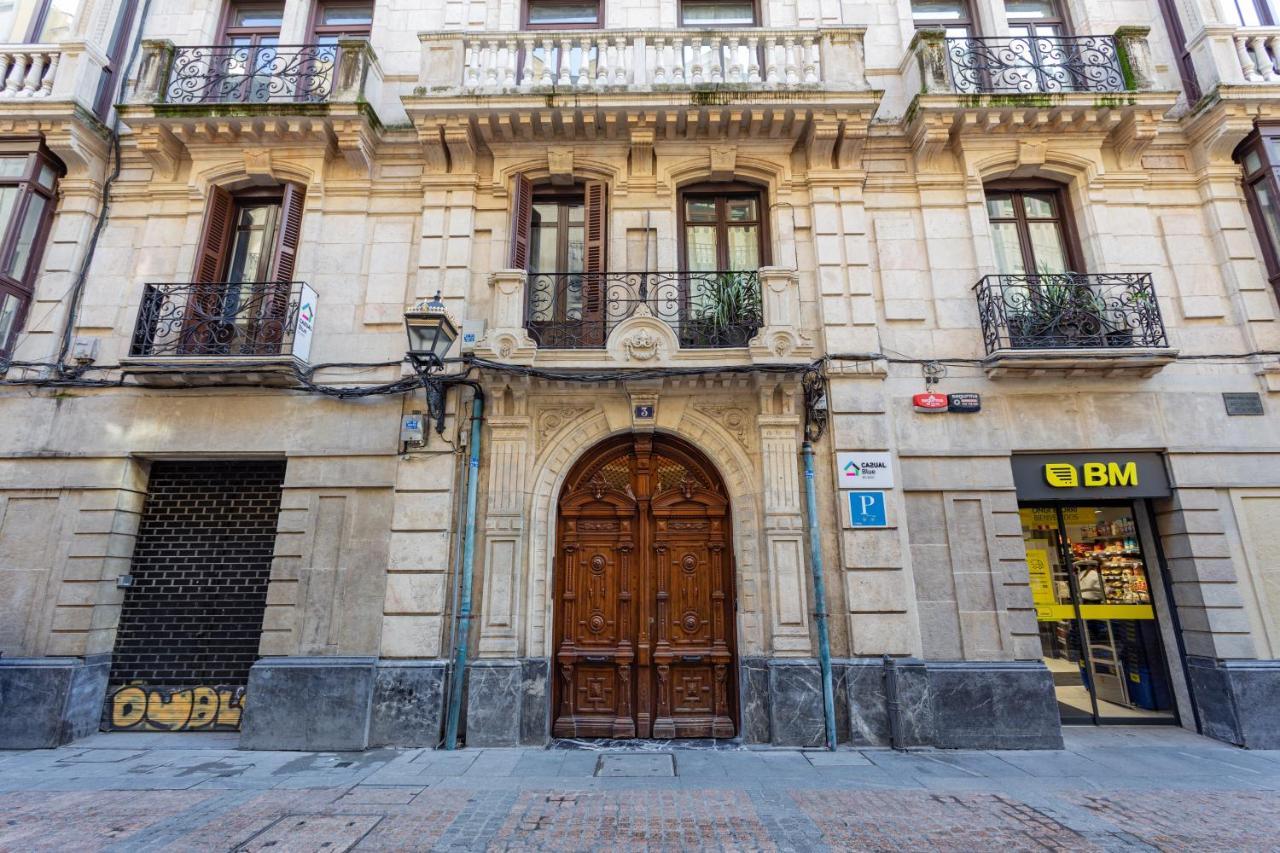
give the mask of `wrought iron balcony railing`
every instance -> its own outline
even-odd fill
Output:
[[[1037,36],[1032,37],[976,38],[946,38],[946,51],[954,90],[963,93],[986,94],[1020,94],[1086,92],[1126,92],[1126,82],[1115,37],[1109,36]]]
[[[174,104],[259,103],[286,102],[325,103],[332,94],[339,49],[336,45],[312,45],[289,46],[219,46],[175,47],[163,96],[165,102]]]
[[[137,358],[262,357],[294,356],[305,361],[314,317],[314,291],[303,282],[233,283],[207,283],[147,284],[144,292],[134,332],[130,355]]]
[[[986,353],[1011,349],[1144,348],[1161,348],[1169,346],[1150,273],[1094,274],[1067,273],[1036,275],[988,275],[975,285]]]
[[[566,273],[530,273],[527,281],[526,330],[539,346],[554,349],[603,348],[613,328],[645,306],[648,312],[671,327],[683,349],[745,347],[764,324],[759,272],[751,271],[682,272]]]

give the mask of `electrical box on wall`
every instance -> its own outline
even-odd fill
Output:
[[[411,446],[421,446],[425,441],[425,415],[421,412],[413,412],[403,416],[400,437],[402,443]]]

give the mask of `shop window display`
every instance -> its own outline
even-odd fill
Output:
[[[1174,713],[1166,662],[1161,646],[1148,569],[1132,506],[1062,506],[1023,507],[1020,512],[1029,572],[1045,663],[1052,672],[1063,723],[1118,722],[1172,722]]]

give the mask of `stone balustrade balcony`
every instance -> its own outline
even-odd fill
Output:
[[[722,89],[741,93],[816,90],[864,90],[862,28],[785,29],[733,28],[727,29],[625,30],[571,30],[557,31],[424,33],[420,37],[424,46],[422,94],[499,94],[689,92],[705,89]]]
[[[49,109],[43,104],[61,104],[64,108],[73,105],[93,113],[107,59],[85,42],[66,42],[57,44],[0,45],[0,112],[11,110]]]
[[[1211,25],[1205,27],[1189,40],[1188,46],[1195,68],[1200,94],[1209,95],[1216,93],[1226,99],[1269,99],[1275,96],[1275,87],[1280,85],[1280,26],[1261,26],[1243,27]]]
[[[480,32],[462,31],[422,33],[419,85],[402,100],[423,144],[430,171],[467,169],[481,150],[508,143],[619,142],[631,145],[632,177],[639,187],[653,184],[652,149],[658,140],[695,139],[709,141],[755,138],[808,146],[815,170],[842,170],[858,159],[882,93],[871,88],[865,76],[862,27],[787,29],[744,27],[716,29],[611,29]]]

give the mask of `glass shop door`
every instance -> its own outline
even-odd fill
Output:
[[[1044,660],[1052,675],[1063,724],[1098,723],[1176,723],[1173,695],[1155,614],[1147,563],[1135,517],[1134,503],[1121,504],[1020,506],[1020,517]]]

